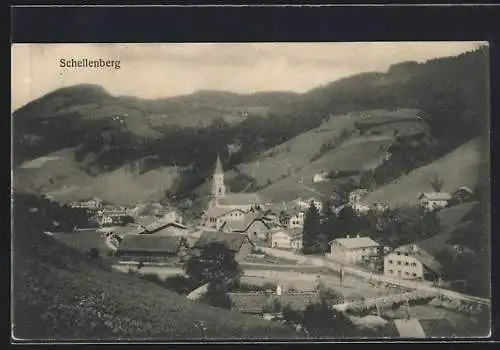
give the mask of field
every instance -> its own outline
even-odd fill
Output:
[[[59,243],[51,237],[29,230],[20,231],[20,226],[15,236],[14,249],[13,294],[15,296],[13,304],[13,334],[17,340],[27,340],[121,340],[132,339],[136,340],[229,339],[258,339],[277,338],[281,339],[302,337],[300,333],[295,332],[283,325],[263,320],[256,316],[248,316],[188,301],[183,297],[154,284],[135,277],[113,271],[102,266],[97,262],[88,261],[78,252]]]
[[[79,164],[74,158],[72,149],[65,149],[23,164],[14,173],[14,181],[16,189],[23,191],[32,192],[40,188],[48,195],[58,201],[63,202],[85,199],[95,196],[117,205],[132,205],[140,202],[160,200],[164,195],[164,191],[170,188],[178,175],[178,170],[173,167],[160,167],[141,174],[136,170],[132,170],[130,165],[125,165],[116,170],[93,176],[88,175],[82,168],[88,160]]]
[[[101,256],[105,256],[111,250],[105,242],[105,238],[103,233],[97,231],[91,230],[93,231],[84,231],[68,233],[52,233],[53,237],[60,242],[70,247],[74,248],[83,253],[85,253],[89,250],[96,247],[99,251]]]
[[[391,206],[412,205],[416,205],[418,195],[422,192],[432,192],[433,190],[430,183],[436,174],[444,181],[442,190],[452,192],[456,190],[461,186],[467,186],[473,189],[479,184],[480,178],[485,176],[488,153],[482,150],[483,146],[481,139],[474,139],[456,149],[450,153],[428,165],[419,168],[374,191],[366,196],[363,200],[368,204],[372,204],[376,202],[382,202]]]
[[[338,170],[361,170],[376,167],[382,160],[385,154],[385,150],[392,142],[392,138],[386,138],[366,136],[366,137],[361,136],[349,140],[346,144],[339,147],[327,153],[317,160],[309,164],[291,176],[282,179],[272,184],[260,191],[263,197],[276,200],[276,201],[289,200],[299,197],[314,196],[314,191],[327,195],[333,188],[335,181],[330,181],[323,184],[314,184],[313,179],[314,175],[323,171]]]
[[[344,130],[349,130],[354,131],[354,124],[357,119],[344,115],[334,116],[327,122],[325,122],[319,127],[301,134],[261,154],[257,160],[251,163],[238,165],[238,169],[242,172],[255,178],[259,185],[266,185],[269,180],[273,182],[293,171],[300,169],[309,163],[311,158],[319,151],[322,145],[330,141],[336,141]]]
[[[317,156],[322,146],[330,142],[334,145],[346,144],[350,142],[364,142],[365,138],[361,138],[351,135],[357,131],[355,127],[355,123],[378,123],[373,134],[367,133],[368,138],[378,136],[384,136],[384,140],[393,139],[395,128],[402,135],[425,131],[429,128],[424,122],[417,119],[418,110],[408,109],[401,109],[396,111],[378,110],[368,111],[361,113],[331,116],[329,120],[324,122],[318,127],[303,133],[263,153],[253,162],[239,165],[238,169],[242,172],[255,178],[259,185],[267,185],[269,181],[274,182],[309,165],[313,157]],[[344,165],[333,163],[332,167],[339,167]]]

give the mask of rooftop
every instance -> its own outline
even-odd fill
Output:
[[[215,218],[220,217],[226,214],[231,212],[238,211],[243,213],[246,214],[246,212],[240,209],[233,209],[217,207],[213,207],[204,211],[204,215],[208,217],[213,217]]]
[[[181,245],[185,241],[183,237],[173,236],[168,236],[149,234],[143,234],[139,235],[129,235],[124,237],[118,248],[118,252],[134,252],[141,251],[145,252],[168,253],[177,253]]]
[[[455,327],[445,318],[440,317],[435,319],[426,319],[410,318],[409,320],[403,319],[396,319],[391,322],[388,322],[386,329],[388,335],[392,337],[411,338],[424,338],[447,337],[451,337],[458,336]]]
[[[448,200],[452,199],[452,194],[448,192],[423,192],[419,197],[419,199],[424,198],[424,197],[429,200],[439,201],[444,200]]]
[[[235,252],[239,251],[240,248],[246,239],[253,245],[253,243],[248,239],[247,235],[242,234],[238,233],[227,233],[212,231],[203,231],[201,235],[194,245],[194,248],[203,248],[210,244],[217,243],[221,243],[225,245],[232,251]]]
[[[228,193],[222,198],[218,199],[219,205],[251,205],[258,204],[262,203],[262,199],[260,197],[257,193]]]
[[[357,237],[342,238],[338,238],[332,241],[332,242],[336,242],[348,249],[355,249],[369,247],[374,247],[379,246],[379,243],[378,243],[369,237],[365,236],[366,237],[361,237],[357,236]]]
[[[260,221],[269,228],[269,227],[265,220],[259,219],[259,215],[253,214],[254,215],[249,215],[243,220],[227,220],[223,225],[223,226],[227,226],[230,231],[233,232],[245,232],[251,224],[255,221]]]
[[[224,173],[223,168],[221,163],[219,153],[217,156],[216,165],[215,169],[214,174],[222,174]]]

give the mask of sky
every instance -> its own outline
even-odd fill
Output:
[[[85,83],[100,84],[112,95],[126,95],[147,98],[160,98],[188,94],[200,90],[222,90],[240,93],[249,93],[261,91],[294,91],[300,93],[349,75],[372,71],[386,71],[391,64],[411,60],[422,62],[432,58],[456,55],[486,44],[481,42],[374,42],[370,43],[254,43],[222,44],[214,43],[192,44],[12,44],[12,95],[11,104],[13,110],[58,88]],[[120,70],[112,67],[96,68],[69,68],[60,66],[60,59],[85,59],[120,60]]]

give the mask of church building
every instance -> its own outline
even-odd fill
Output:
[[[224,173],[219,155],[218,156],[216,162],[215,170],[211,180],[211,191],[209,198],[208,208],[223,208],[229,210],[238,209],[246,212],[259,207],[262,202],[259,196],[255,193],[228,193],[224,181]]]

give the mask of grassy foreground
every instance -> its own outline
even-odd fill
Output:
[[[285,326],[258,318],[188,301],[183,297],[154,284],[129,275],[113,272],[107,267],[98,262],[89,262],[86,256],[46,235],[18,222],[14,235],[13,258],[13,311],[14,337],[18,339],[31,340],[132,340],[241,339],[282,339],[303,337],[300,333],[295,332]]]

